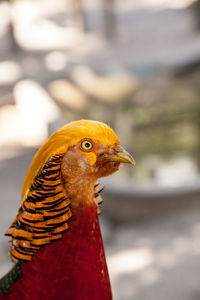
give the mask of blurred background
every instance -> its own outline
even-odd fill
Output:
[[[102,181],[105,186],[103,194],[104,202],[101,207],[103,213],[100,217],[115,300],[178,300],[200,300],[200,199],[200,57],[200,1],[186,0],[14,0],[4,1],[0,0],[0,197],[0,276],[8,271],[12,265],[8,256],[9,245],[4,233],[14,218],[19,207],[22,182],[36,151],[49,136],[60,127],[70,121],[82,118],[93,119],[106,122],[117,132],[122,144],[134,157],[137,163],[136,167],[126,166],[113,176]]]

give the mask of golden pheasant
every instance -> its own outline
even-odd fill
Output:
[[[39,149],[34,158],[24,181],[22,192],[22,201],[17,216],[6,233],[10,238],[11,246],[10,253],[15,264],[11,271],[0,280],[0,299],[19,300],[38,300],[43,299],[54,300],[58,299],[65,300],[112,300],[112,295],[98,218],[98,206],[101,199],[100,195],[101,187],[97,182],[98,178],[110,175],[118,170],[121,162],[134,164],[133,158],[120,145],[119,139],[112,129],[103,123],[94,121],[82,120],[67,124],[51,136],[47,142]]]

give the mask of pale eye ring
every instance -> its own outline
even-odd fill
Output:
[[[82,142],[81,147],[83,150],[87,151],[92,149],[93,147],[92,143],[90,141],[86,140]]]

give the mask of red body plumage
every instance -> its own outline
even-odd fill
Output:
[[[12,286],[9,293],[5,295],[0,299],[19,300],[17,299],[36,300],[42,300],[46,299],[51,300],[59,299],[66,300],[112,300],[110,282],[105,257],[103,244],[95,205],[93,208],[78,208],[77,211],[73,211],[73,216],[70,222],[70,228],[63,234],[63,238],[43,247],[36,253],[31,262],[28,262],[23,265],[23,274]]]

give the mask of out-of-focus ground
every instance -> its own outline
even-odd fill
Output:
[[[126,166],[111,178],[103,180],[104,186],[102,212],[100,217],[115,300],[160,299],[165,300],[197,300],[200,296],[199,280],[200,266],[200,189],[199,185],[200,177],[200,92],[199,88],[200,74],[200,64],[199,1],[185,0],[170,1],[166,0],[110,1],[113,5],[109,6],[107,1],[84,1],[84,14],[80,15],[73,14],[73,2],[63,0],[17,1],[8,2],[0,2],[0,195],[0,277],[11,267],[8,256],[9,245],[4,233],[11,223],[19,207],[22,182],[35,152],[51,133],[69,121],[82,118],[94,119],[106,122],[115,129],[124,147],[132,153],[137,163],[136,167]]]

